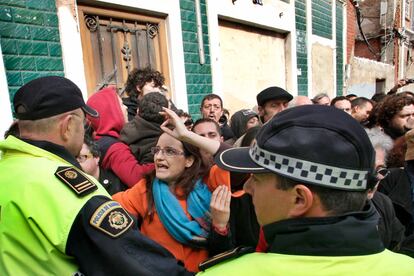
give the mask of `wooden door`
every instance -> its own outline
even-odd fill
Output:
[[[83,54],[87,84],[88,95],[108,85],[115,85],[121,94],[130,71],[135,68],[139,68],[150,67],[161,72],[166,79],[166,85],[168,86],[170,82],[168,68],[168,63],[166,43],[165,24],[164,18],[146,16],[122,11],[110,10],[87,6],[78,6]]]

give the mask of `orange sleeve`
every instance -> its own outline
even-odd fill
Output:
[[[146,192],[146,180],[142,178],[137,184],[130,188],[125,191],[117,193],[112,196],[114,200],[120,203],[124,209],[134,216],[142,218],[145,215],[147,207]]]
[[[210,170],[209,173],[208,177],[205,181],[210,191],[214,191],[217,187],[221,185],[225,185],[230,189],[231,189],[230,176],[230,172],[222,169],[217,166],[218,165],[213,165]]]

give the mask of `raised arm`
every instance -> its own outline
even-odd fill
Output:
[[[220,142],[201,136],[191,131],[187,130],[184,124],[177,114],[171,110],[166,108],[162,108],[165,110],[161,113],[167,118],[161,126],[162,130],[173,137],[180,140],[191,144],[213,155],[217,152],[220,147]]]

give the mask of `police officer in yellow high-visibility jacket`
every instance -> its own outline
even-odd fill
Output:
[[[112,201],[107,193],[94,178],[82,172],[75,158],[82,146],[84,133],[84,122],[86,114],[97,117],[96,111],[85,105],[80,89],[71,81],[62,77],[44,77],[29,82],[18,90],[13,101],[20,134],[11,135],[5,140],[0,142],[1,157],[0,162],[0,275],[76,275],[138,275],[184,275],[189,274],[166,249],[141,235],[132,217],[116,202]]]
[[[256,143],[249,148],[234,148],[225,151],[215,158],[219,166],[232,171],[253,173],[244,186],[244,190],[251,195],[259,223],[263,229],[266,246],[265,253],[251,253],[240,256],[246,249],[238,249],[205,262],[199,267],[206,271],[202,275],[328,275],[400,275],[414,275],[414,259],[386,250],[379,239],[377,227],[379,215],[367,200],[367,192],[375,187],[378,181],[374,168],[375,160],[375,152],[366,133],[357,121],[341,110],[321,105],[309,105],[293,108],[279,113],[260,130],[256,138]]]

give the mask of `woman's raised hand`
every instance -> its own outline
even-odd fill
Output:
[[[164,112],[160,112],[166,119],[160,126],[163,131],[168,134],[177,139],[182,140],[182,139],[189,131],[184,124],[184,123],[176,113],[170,109],[166,108],[163,108]]]
[[[230,216],[230,209],[231,193],[228,187],[224,185],[221,185],[216,188],[212,194],[210,205],[210,210],[212,218],[212,222],[213,226],[220,230],[226,229]]]

